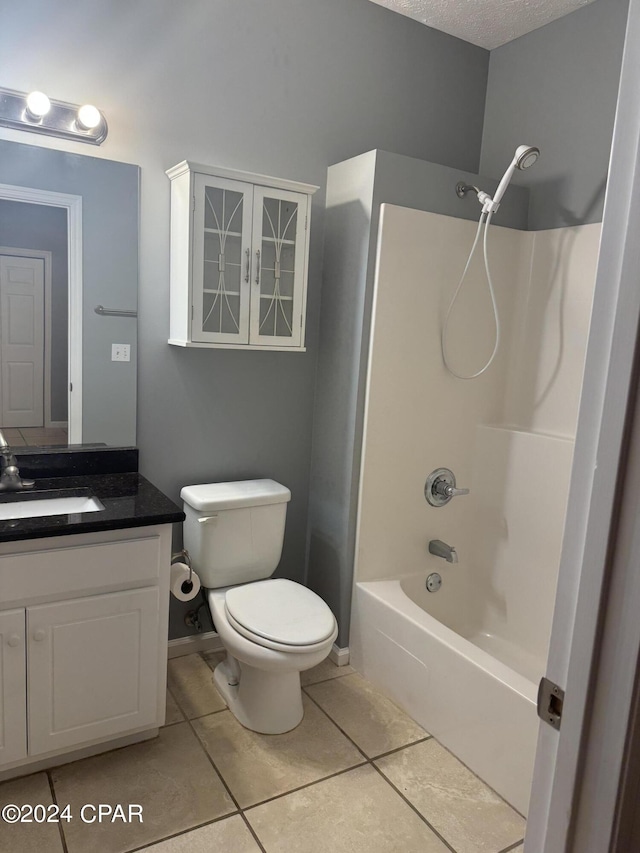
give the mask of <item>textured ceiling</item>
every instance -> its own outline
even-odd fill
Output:
[[[371,0],[374,2],[429,26],[484,48],[493,49],[588,4],[594,0]]]

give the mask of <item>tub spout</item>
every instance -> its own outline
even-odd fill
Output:
[[[440,540],[431,540],[429,543],[429,552],[434,555],[442,558],[451,563],[458,563],[458,556],[454,547],[447,544]]]

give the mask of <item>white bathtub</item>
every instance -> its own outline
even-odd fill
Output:
[[[430,733],[526,817],[528,805],[538,729],[536,710],[537,679],[544,663],[507,640],[483,631],[478,621],[470,619],[447,593],[445,586],[436,594],[425,591],[426,572],[396,579],[362,582],[355,584],[350,645],[352,662],[357,671],[378,685]]]

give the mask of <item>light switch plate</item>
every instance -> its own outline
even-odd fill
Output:
[[[130,360],[130,344],[112,344],[112,350],[111,359],[112,361],[129,362]]]

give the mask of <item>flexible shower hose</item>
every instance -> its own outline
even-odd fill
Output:
[[[474,241],[460,280],[448,308],[443,325],[441,337],[441,348],[443,361],[446,368],[453,376],[459,379],[468,380],[474,379],[486,372],[493,362],[497,353],[500,341],[500,324],[498,310],[488,260],[488,232],[492,217],[492,213],[486,214],[482,212],[480,216]],[[484,263],[493,310],[495,326],[495,342],[493,350],[489,359],[483,367],[475,373],[468,375],[460,374],[451,367],[447,353],[446,341],[449,322],[451,314],[466,277],[481,234],[483,223],[485,227],[483,245]]]

